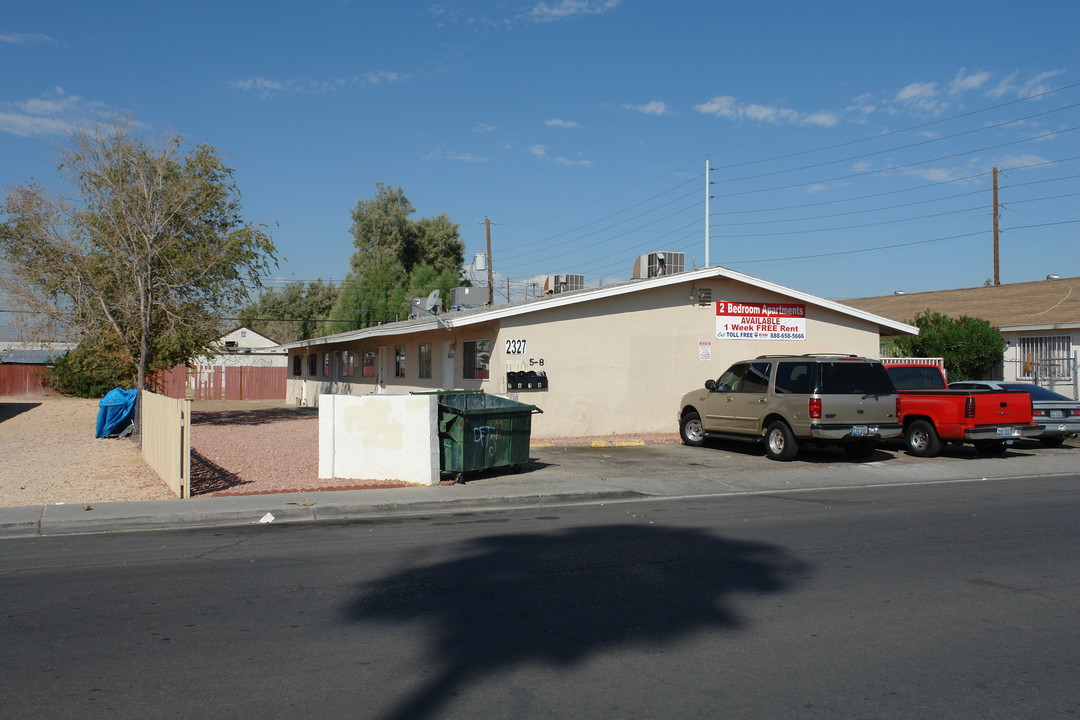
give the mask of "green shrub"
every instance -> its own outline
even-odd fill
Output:
[[[999,329],[986,320],[965,315],[954,319],[940,313],[927,310],[908,322],[921,330],[919,336],[904,336],[893,339],[892,346],[897,356],[916,357],[942,357],[950,381],[958,381],[985,378],[991,369],[1003,361],[1004,342]]]
[[[84,340],[76,347],[52,363],[47,381],[51,387],[62,394],[88,398],[102,397],[109,391],[117,387],[129,389],[135,385],[135,365],[127,355],[101,340]]]

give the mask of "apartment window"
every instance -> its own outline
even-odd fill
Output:
[[[355,351],[348,350],[343,352],[341,373],[343,377],[353,377],[355,374],[357,360]]]
[[[376,357],[375,350],[369,350],[362,350],[362,377],[375,377],[375,367]]]
[[[316,376],[318,372],[318,356],[315,352],[307,355],[308,361],[308,376]]]
[[[1070,357],[1072,352],[1070,336],[1035,336],[1033,337],[1020,337],[1018,343],[1020,366],[1018,377],[1022,379],[1071,379],[1071,370]]]
[[[395,346],[394,351],[394,377],[399,378],[405,378],[405,346]]]
[[[463,346],[464,355],[463,360],[463,377],[467,379],[489,379],[489,363],[491,352],[491,340],[477,340],[475,341],[464,341]]]
[[[332,359],[332,355],[329,351],[323,354],[323,371],[322,373],[324,377],[328,377],[331,375]]]
[[[301,376],[302,372],[302,355],[294,355],[292,358],[292,375],[296,377]]]
[[[418,377],[424,379],[430,379],[432,376],[432,345],[429,343],[419,345],[418,362]]]

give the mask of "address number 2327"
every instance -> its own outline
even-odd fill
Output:
[[[522,355],[526,354],[526,340],[522,339],[507,339],[505,342],[505,353],[508,355]]]

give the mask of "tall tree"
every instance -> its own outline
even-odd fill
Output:
[[[377,183],[375,197],[370,200],[359,200],[352,213],[352,233],[356,250],[350,259],[350,273],[343,283],[327,328],[327,332],[339,332],[407,318],[409,298],[424,296],[438,288],[445,295],[460,282],[460,269],[463,262],[464,244],[459,235],[457,226],[444,214],[432,218],[410,219],[415,209],[402,190]]]
[[[110,338],[133,360],[136,387],[145,389],[148,373],[193,357],[217,336],[221,314],[235,311],[275,260],[274,243],[265,232],[243,221],[233,173],[207,144],[186,149],[180,136],[145,141],[135,136],[130,121],[75,133],[61,152],[58,170],[75,191],[73,199],[51,194],[33,181],[6,194],[0,226],[0,256],[11,269],[7,291],[27,307],[62,322],[87,337]]]
[[[239,319],[242,324],[281,343],[286,343],[309,339],[320,335],[325,319],[329,317],[337,299],[339,288],[333,283],[324,283],[321,278],[306,284],[302,281],[288,283],[279,290],[267,289],[262,292],[257,301],[246,306],[239,314]]]

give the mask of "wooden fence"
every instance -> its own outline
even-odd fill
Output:
[[[10,364],[1,364],[0,369],[0,396],[40,395],[46,393],[45,381],[48,371],[48,367],[44,365]],[[281,396],[284,397],[284,389]]]
[[[191,491],[191,442],[190,438],[191,416],[191,400],[167,397],[143,390],[140,394],[141,413],[142,453],[144,460],[162,479],[179,498],[189,498]]]
[[[235,366],[198,366],[192,372],[194,379],[194,400],[284,400],[286,395],[287,367]]]

